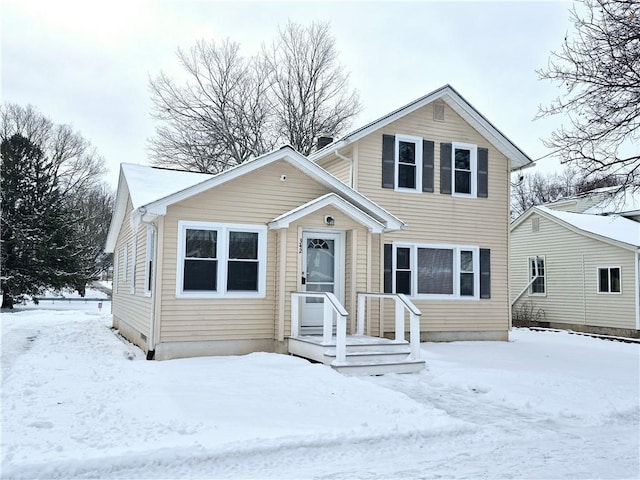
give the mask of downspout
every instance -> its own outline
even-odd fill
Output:
[[[338,149],[337,149],[333,151],[335,155],[342,160],[349,162],[350,166],[349,175],[349,186],[353,188],[353,160],[339,153]]]
[[[144,220],[144,216],[146,213],[146,208],[143,206],[138,209],[140,213],[140,222],[153,230],[155,243],[152,262],[154,267],[152,274],[151,295],[151,310],[150,327],[148,343],[148,350],[146,358],[148,360],[153,360],[155,356],[155,319],[156,289],[156,281],[158,269],[158,263],[157,259],[158,245],[159,240],[158,235],[158,229],[154,222]]]

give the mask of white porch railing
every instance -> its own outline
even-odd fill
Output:
[[[333,293],[329,292],[291,292],[291,337],[298,337],[300,334],[300,302],[302,298],[323,298],[323,345],[331,345],[332,341],[334,318],[336,319],[336,363],[341,364],[346,363],[346,321],[348,314],[344,307]]]
[[[410,360],[420,360],[420,323],[421,311],[403,294],[380,293],[358,292],[357,326],[356,331],[357,335],[364,335],[365,313],[365,303],[366,298],[391,298],[395,300],[395,342],[405,342],[405,310],[409,312],[410,352]]]

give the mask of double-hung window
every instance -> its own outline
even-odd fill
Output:
[[[531,284],[529,288],[529,295],[546,295],[546,282],[545,261],[544,257],[536,256],[538,257],[530,257],[528,261],[529,263],[529,277]]]
[[[264,297],[266,278],[266,227],[257,225],[222,224],[206,222],[192,222],[180,221],[179,226],[177,288],[177,296],[188,297]]]
[[[404,244],[394,244],[393,267],[393,292],[398,293],[403,293],[416,297],[451,299],[479,299],[480,265],[479,248],[475,246]]]
[[[395,171],[395,183],[397,189],[408,190],[422,191],[422,154],[422,138],[404,135],[396,135],[395,140],[395,158],[396,162]]]
[[[621,267],[598,267],[598,293],[613,293],[617,294],[621,293]]]
[[[475,145],[460,143],[452,143],[452,177],[453,193],[457,195],[463,195],[475,197],[477,194],[477,146]]]

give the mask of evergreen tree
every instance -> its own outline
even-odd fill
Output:
[[[72,230],[66,216],[66,209],[59,189],[55,163],[45,157],[41,149],[28,139],[18,133],[2,141],[1,150],[2,207],[1,220],[1,248],[2,274],[0,278],[4,308],[13,308],[14,301],[26,295],[39,295],[46,288],[58,289],[72,285],[79,265],[79,253],[74,244]]]

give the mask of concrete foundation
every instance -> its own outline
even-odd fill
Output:
[[[640,338],[640,330],[634,329],[629,329],[606,327],[600,327],[581,324],[575,324],[555,322],[533,321],[517,321],[513,320],[513,327],[529,327],[552,328],[566,330],[570,330],[578,332],[595,334],[599,335],[616,336],[630,338]]]

